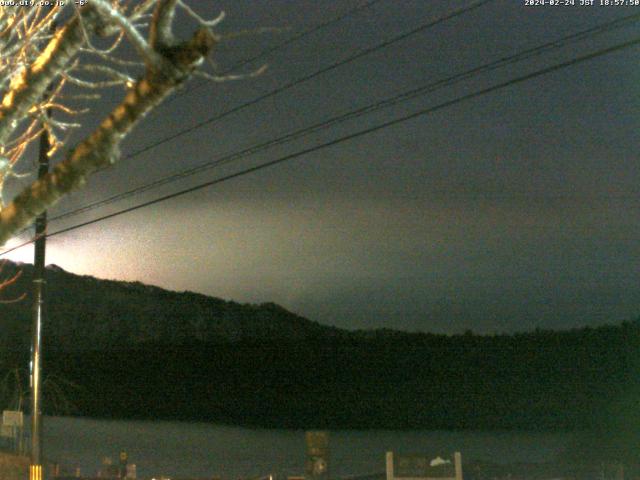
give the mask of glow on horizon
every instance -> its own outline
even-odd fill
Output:
[[[0,257],[2,259],[23,263],[29,263],[33,264],[34,252],[33,244],[28,244],[9,253]],[[21,245],[27,240],[24,238],[13,237],[2,248],[0,252],[12,249]]]
[[[79,274],[93,274],[90,268],[87,268],[84,255],[78,255],[77,250],[66,250],[64,245],[60,244],[54,240],[48,240],[46,248],[46,265],[55,264],[63,268],[68,271]],[[0,258],[20,263],[34,264],[34,244],[27,244],[1,257]],[[16,237],[9,240],[0,251],[6,251],[24,244],[28,239],[24,237]]]

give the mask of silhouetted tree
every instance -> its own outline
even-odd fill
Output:
[[[35,217],[70,192],[83,186],[91,174],[118,161],[120,144],[140,121],[169,95],[195,74],[200,74],[214,80],[222,79],[198,70],[221,37],[211,30],[223,19],[223,14],[210,21],[204,20],[182,0],[90,0],[80,7],[77,2],[66,2],[66,6],[44,7],[0,7],[0,167],[0,194],[7,178],[16,175],[15,168],[29,145],[46,132],[51,148],[49,155],[61,150],[65,156],[46,177],[35,181],[0,209],[0,246],[33,221]],[[67,102],[73,95],[86,103],[90,96],[77,96],[77,88],[108,88],[113,86],[124,87],[121,103],[105,115],[103,121],[91,134],[70,146],[64,142],[70,129],[80,125],[68,117],[80,114],[82,109],[71,108]],[[183,40],[175,38],[172,24],[178,9],[184,11],[197,27],[191,37]],[[122,58],[120,43],[129,43],[138,57],[134,61]],[[53,119],[46,114],[51,110],[57,112]],[[128,74],[134,70],[139,72],[135,75]]]

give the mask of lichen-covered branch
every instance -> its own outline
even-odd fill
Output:
[[[90,175],[98,169],[115,162],[119,157],[119,147],[121,142],[141,119],[192,74],[194,70],[210,52],[215,42],[215,35],[208,28],[199,28],[189,41],[169,46],[163,45],[155,50],[161,59],[159,65],[149,65],[144,76],[127,92],[122,103],[111,112],[91,135],[74,147],[52,172],[23,191],[8,205],[0,211],[0,245],[5,243],[11,236],[31,223],[36,216],[54,204],[64,195],[82,186]],[[161,19],[164,12],[156,10],[155,20]]]
[[[115,23],[124,33],[129,39],[139,53],[148,64],[155,64],[159,60],[157,52],[155,51],[128,18],[110,3],[104,0],[92,0],[91,6],[99,12],[104,19],[111,23]]]
[[[30,225],[38,215],[49,208],[65,195],[85,184],[91,174],[119,160],[121,142],[134,128],[141,119],[195,73],[221,37],[210,30],[224,18],[223,13],[213,20],[207,20],[181,0],[140,0],[136,6],[130,1],[94,0],[75,10],[74,16],[60,15],[60,9],[12,10],[0,6],[0,246],[17,233]],[[51,142],[50,155],[70,142],[70,131],[81,124],[66,117],[86,111],[85,104],[77,107],[64,101],[88,97],[77,94],[77,89],[114,88],[126,88],[121,104],[108,114],[89,136],[76,142],[49,174],[35,181],[21,192],[6,207],[2,200],[4,179],[21,176],[13,171],[14,166],[27,150],[27,146],[45,133]],[[176,9],[180,9],[199,26],[191,38],[182,42],[176,39],[173,28]],[[123,51],[118,47],[123,39],[135,48],[137,58],[130,58],[131,51]],[[232,79],[204,74],[205,78],[216,81]],[[53,32],[52,23],[55,18],[64,20]],[[112,37],[116,40],[92,42],[97,37]],[[50,118],[50,112],[56,111],[55,118]]]
[[[82,46],[83,42],[83,34],[79,19],[77,16],[68,22],[65,26],[59,29],[39,56],[30,66],[22,71],[19,78],[14,78],[10,89],[4,96],[0,105],[0,144],[4,144],[33,107],[39,103],[49,85],[71,62]],[[99,19],[95,12],[88,11],[87,15],[93,20],[87,23],[94,25]]]
[[[166,46],[172,45],[174,41],[172,29],[172,25],[175,14],[175,9],[177,4],[177,0],[159,0],[154,10],[152,23],[149,34],[149,42],[154,49],[160,49]]]

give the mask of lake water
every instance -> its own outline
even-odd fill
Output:
[[[119,452],[126,449],[131,463],[137,464],[138,477],[162,476],[190,478],[220,476],[224,479],[267,475],[271,473],[293,475],[303,473],[305,455],[304,430],[254,429],[195,423],[148,421],[115,421],[62,417],[45,417],[44,422],[44,456],[64,464],[80,466],[83,475],[96,474],[103,457],[110,456],[117,462]],[[482,460],[502,463],[522,461],[539,462],[553,460],[575,439],[572,434],[562,433],[404,431],[373,430],[369,431],[330,431],[330,468],[333,476],[371,473],[384,471],[385,452],[391,450],[401,453],[427,453],[433,456],[449,454],[456,450],[461,451],[463,460]]]

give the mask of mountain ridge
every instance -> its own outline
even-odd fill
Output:
[[[178,292],[139,282],[100,279],[87,275],[78,275],[68,272],[56,265],[48,265],[47,270],[47,319],[43,327],[48,343],[56,348],[70,349],[106,347],[111,348],[118,343],[124,346],[154,342],[169,343],[210,342],[250,340],[283,341],[299,341],[320,336],[329,338],[348,334],[345,330],[323,325],[294,313],[275,303],[245,304],[189,291]],[[13,333],[24,337],[24,319],[30,308],[30,280],[34,265],[6,262],[3,272],[7,277],[22,269],[22,276],[2,294],[4,298],[12,299],[26,292],[28,297],[24,301],[3,305],[4,313],[14,320]]]
[[[56,345],[61,335],[55,332],[64,332],[66,338],[73,338],[74,331],[63,322],[75,323],[73,318],[81,318],[85,324],[99,324],[111,320],[114,328],[111,335],[123,340],[125,336],[131,335],[132,344],[155,342],[170,343],[183,340],[199,342],[240,341],[299,341],[324,337],[331,339],[397,337],[406,338],[414,337],[449,338],[463,335],[485,337],[529,335],[546,332],[566,333],[583,329],[607,328],[610,324],[593,327],[576,327],[560,330],[533,330],[510,333],[478,335],[469,330],[462,334],[438,334],[430,332],[398,330],[386,327],[366,329],[348,329],[322,324],[291,311],[275,302],[242,303],[188,290],[179,291],[135,281],[108,279],[72,273],[55,264],[46,266],[47,276],[47,297],[48,323],[44,327],[55,341],[49,342]],[[0,300],[16,298],[26,292],[28,298],[18,303],[0,304],[1,312],[12,317],[24,316],[30,308],[32,263],[5,261],[0,278],[7,278],[22,269],[23,276],[1,293]],[[154,317],[149,328],[155,327],[155,334],[150,331],[122,331],[122,323],[134,323]],[[192,327],[187,339],[175,330],[186,325]],[[84,342],[63,341],[60,346],[66,343],[76,348]],[[68,291],[73,291],[78,302],[68,300]],[[88,320],[82,309],[94,311],[92,318]],[[207,321],[211,324],[203,331],[202,321]],[[273,322],[271,326],[265,327],[268,321]],[[185,321],[185,317],[191,317],[191,321]],[[92,349],[100,344],[94,343]],[[634,323],[640,323],[639,317]]]

